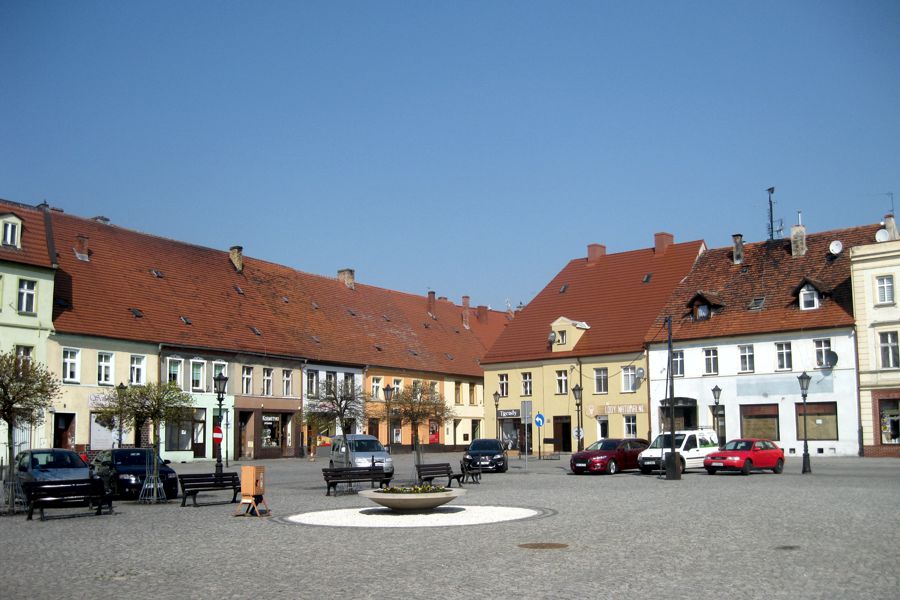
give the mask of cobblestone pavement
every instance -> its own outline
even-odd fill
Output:
[[[470,485],[458,504],[541,508],[540,518],[465,527],[397,529],[337,528],[289,524],[278,518],[303,512],[369,506],[368,501],[352,492],[327,498],[320,470],[326,462],[290,459],[246,463],[266,466],[266,497],[274,518],[235,518],[226,492],[201,494],[200,503],[224,500],[225,504],[180,508],[180,502],[151,506],[116,501],[114,515],[77,517],[28,522],[22,515],[0,517],[0,596],[5,599],[108,598],[382,598],[606,598],[675,599],[900,598],[897,542],[900,535],[900,463],[897,459],[813,458],[813,474],[800,476],[800,458],[789,457],[784,474],[759,473],[748,476],[689,472],[678,482],[628,472],[614,476],[575,476],[568,473],[566,457],[558,461],[512,460],[507,474],[485,474],[480,485]],[[414,476],[411,455],[396,455],[398,481]],[[180,473],[212,472],[212,463],[173,464]],[[425,455],[428,462],[448,461],[457,466],[459,455]],[[524,549],[523,544],[565,544],[557,549]],[[76,511],[47,511],[51,517]]]

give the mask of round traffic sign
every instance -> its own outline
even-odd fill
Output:
[[[573,431],[573,437],[577,440],[579,440],[583,438],[584,433],[582,428],[576,427]]]
[[[216,425],[213,430],[213,442],[219,445],[222,441],[224,436],[222,430],[220,426]]]
[[[534,418],[534,422],[537,427],[541,427],[543,426],[545,422],[545,418],[543,414],[539,413],[537,413]]]

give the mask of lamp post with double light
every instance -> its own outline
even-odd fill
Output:
[[[497,390],[492,394],[495,406],[496,436],[499,441],[501,438],[500,434],[499,411],[500,394]]]
[[[392,439],[390,404],[395,389],[389,384],[387,384],[382,391],[384,395],[385,405],[385,416],[387,424],[387,444],[386,442],[387,451],[390,452],[390,447]]]
[[[811,473],[811,468],[809,451],[808,446],[807,399],[807,395],[811,377],[804,371],[798,378],[802,396],[803,404],[803,438],[804,442],[802,460],[802,474]]]
[[[572,389],[573,394],[575,399],[577,416],[577,429],[578,439],[577,445],[578,451],[583,451],[583,442],[584,434],[582,422],[582,396],[583,388],[577,383]]]
[[[217,426],[221,429],[223,410],[223,404],[228,378],[221,372],[213,378],[215,392],[217,397],[218,409],[218,417]],[[222,441],[216,444],[217,447],[215,473],[217,476],[221,476],[223,471],[222,456]]]
[[[711,391],[712,391],[714,402],[715,430],[719,448],[723,447],[723,437],[720,431],[720,414],[719,410],[720,402],[720,396],[722,391],[717,384]]]

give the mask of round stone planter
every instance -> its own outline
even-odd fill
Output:
[[[430,510],[451,501],[465,493],[465,489],[449,489],[443,492],[412,494],[414,493],[385,493],[372,489],[359,491],[357,495],[365,497],[378,504],[396,511],[419,511]]]

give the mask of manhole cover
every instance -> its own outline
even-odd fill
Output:
[[[788,551],[793,550],[799,550],[801,546],[795,545],[779,545],[773,549],[780,550]]]
[[[541,542],[537,543],[528,543],[520,544],[518,547],[526,549],[560,549],[567,548],[569,544],[558,543],[554,543]]]

